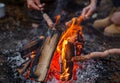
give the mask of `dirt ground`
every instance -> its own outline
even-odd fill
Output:
[[[12,73],[9,71],[12,69],[7,66],[7,60],[6,53],[19,51],[20,48],[22,48],[22,46],[40,35],[41,33],[39,30],[41,29],[40,24],[41,20],[36,20],[29,17],[24,6],[20,4],[16,3],[14,6],[12,1],[11,3],[7,3],[6,8],[6,15],[5,17],[0,19],[0,83],[12,83],[12,82],[9,81],[12,80],[8,74]],[[102,2],[100,2],[104,5],[100,5],[100,6],[96,12],[97,16],[96,18],[91,18],[91,20],[89,20],[83,23],[84,28],[85,40],[88,42],[86,48],[85,48],[88,52],[88,53],[92,51],[102,51],[106,49],[113,48],[120,48],[120,39],[118,38],[109,38],[104,36],[101,31],[96,30],[91,26],[94,20],[100,18],[102,18],[106,16],[110,13],[112,8],[113,8],[112,3],[108,0],[102,0]],[[104,70],[99,70],[101,71],[101,75],[96,81],[96,83],[120,83],[120,56],[114,55],[116,56],[111,56],[103,59],[99,59],[104,65]],[[76,16],[73,14],[78,14],[80,11],[76,5],[76,11],[75,9],[74,13],[70,13],[68,17],[71,18],[72,16]],[[84,2],[81,3],[81,0],[76,0],[76,3],[81,4],[88,3]],[[14,81],[13,83],[18,83],[20,82]],[[70,10],[70,12],[73,12],[73,10]],[[21,83],[23,83],[22,81]]]

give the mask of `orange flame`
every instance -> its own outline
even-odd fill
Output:
[[[70,68],[66,67],[66,62],[65,55],[66,57],[65,53],[66,49],[65,51],[66,47],[66,44],[69,42],[74,42],[77,35],[76,35],[78,31],[80,31],[80,35],[82,35],[82,26],[81,28],[80,24],[82,20],[82,16],[81,16],[77,18],[73,18],[72,21],[72,23],[68,25],[70,25],[67,30],[67,31],[64,32],[59,42],[55,53],[52,59],[51,66],[50,64],[50,69],[48,75],[48,79],[50,79],[50,75],[52,75],[56,77],[56,79],[61,80],[59,79],[63,78],[67,79],[69,75],[68,70]],[[61,75],[60,73],[60,61],[61,61],[65,64],[61,65],[63,66],[64,73],[63,71]],[[76,66],[74,69],[77,68]]]
[[[67,43],[72,37],[75,37],[77,33],[77,31],[80,30],[82,32],[82,28],[79,25],[82,20],[82,17],[80,16],[78,19],[74,18],[72,19],[72,23],[71,25],[68,29],[63,35],[58,45],[58,49],[62,49],[62,53],[61,56],[62,56],[62,59],[64,64],[63,67],[65,71],[64,72],[61,76],[61,77],[63,77],[67,79],[68,77],[70,75],[68,74],[68,68],[67,68],[65,63],[66,63],[66,60],[65,60],[65,50],[64,50],[65,49],[65,44],[67,44]],[[81,33],[82,36],[82,33]],[[72,38],[75,39],[75,38]],[[62,45],[62,46],[61,45]],[[62,48],[61,48],[62,47]]]
[[[30,58],[31,56],[32,60],[35,56],[35,51],[32,51],[31,54]]]
[[[64,40],[62,46],[62,55],[61,53],[62,62],[64,63],[63,66],[63,70],[65,70],[61,75],[60,77],[61,79],[65,77],[66,80],[69,75],[68,71],[68,67],[67,69],[66,65],[65,52],[66,46],[66,44],[69,42],[66,40]]]
[[[58,25],[59,23],[59,21],[61,17],[62,16],[58,15],[57,14],[56,19],[55,25]]]

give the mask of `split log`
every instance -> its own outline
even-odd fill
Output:
[[[101,57],[101,58],[109,56],[109,55],[118,54],[120,55],[120,49],[119,48],[115,48],[113,49],[106,50],[103,52],[93,52],[89,54],[80,56],[76,56],[72,58],[72,61],[81,61],[82,62],[90,59],[97,58]]]
[[[17,69],[18,73],[22,75],[27,69],[28,68],[31,61],[32,60],[29,60],[25,62],[18,68]]]
[[[22,58],[23,57],[27,55],[29,55],[29,53],[33,51],[34,50],[35,50],[41,46],[42,46],[44,39],[42,39],[38,38],[34,40],[29,42],[28,44],[24,45],[21,51]]]
[[[74,55],[74,45],[72,43],[68,42],[65,47],[64,53],[66,53],[64,55],[66,56],[60,56],[62,57],[61,60],[62,58],[61,69],[61,80],[63,81],[67,81],[71,79],[72,77],[73,71],[72,73],[73,69],[73,62],[71,60]],[[70,74],[66,76],[65,73],[66,75],[65,71],[66,73],[66,69],[68,69],[67,73]],[[65,68],[64,69],[64,67],[65,67]]]
[[[47,75],[48,70],[51,62],[51,60],[54,54],[54,52],[57,46],[60,36],[60,34],[56,32],[56,34],[55,32],[52,36],[48,36],[45,41],[41,49],[39,57],[39,60],[36,68],[34,74],[38,77],[37,80],[38,81],[42,82],[46,80],[45,79]]]

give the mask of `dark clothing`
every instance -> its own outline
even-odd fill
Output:
[[[112,0],[114,6],[116,7],[120,7],[120,0]]]

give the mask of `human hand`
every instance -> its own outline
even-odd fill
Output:
[[[96,4],[91,4],[89,5],[83,9],[82,14],[81,14],[84,20],[88,19],[93,13],[96,9]]]
[[[115,12],[111,17],[110,20],[115,24],[120,25],[120,11],[119,12]]]
[[[29,9],[42,10],[44,9],[45,4],[43,2],[41,5],[40,0],[27,0],[27,5]]]

